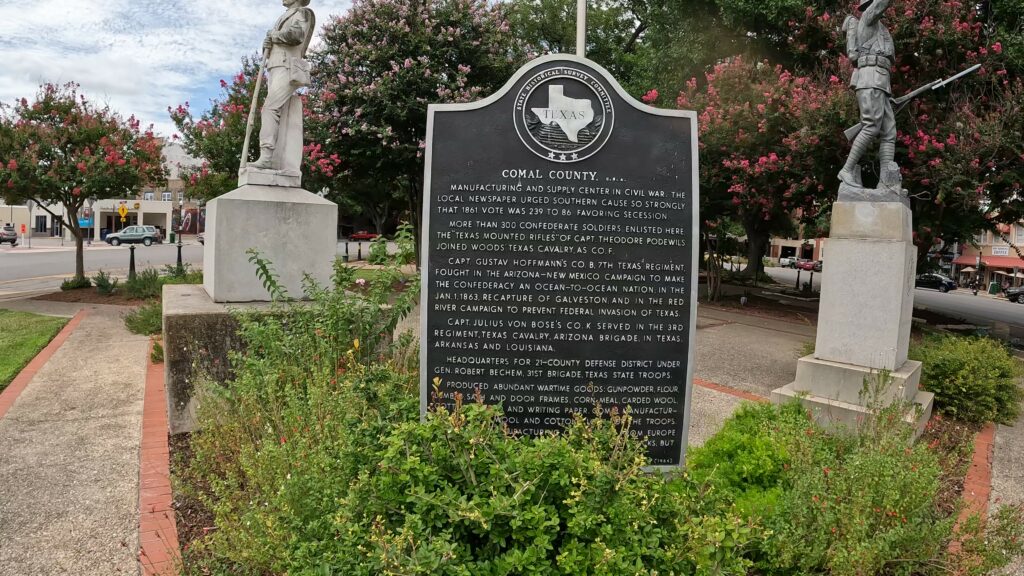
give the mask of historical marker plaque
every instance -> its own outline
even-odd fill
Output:
[[[497,94],[477,103],[430,106],[427,131],[422,299],[421,410],[433,401],[451,405],[457,392],[470,399],[478,389],[488,403],[502,403],[510,429],[533,435],[562,428],[577,413],[592,415],[595,403],[632,411],[634,433],[647,439],[653,465],[680,465],[686,443],[695,326],[697,235],[697,163],[696,118],[692,112],[654,109],[629,98],[607,72],[589,60],[557,54],[527,63]],[[440,378],[437,397],[432,382]]]

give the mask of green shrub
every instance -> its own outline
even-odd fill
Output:
[[[397,295],[391,290],[400,274],[392,267],[369,279],[367,291],[347,292],[353,272],[339,265],[333,287],[306,286],[312,302],[299,305],[281,304],[274,315],[238,315],[246,352],[233,359],[236,377],[229,387],[206,385],[199,406],[200,430],[192,436],[193,459],[182,478],[188,490],[214,514],[216,529],[190,548],[185,573],[402,574],[701,574],[744,575],[751,564],[742,552],[756,539],[753,523],[708,505],[691,479],[645,473],[641,444],[630,438],[624,420],[579,423],[563,436],[533,440],[508,436],[497,422],[498,411],[474,404],[434,413],[420,423],[415,357],[385,337],[418,300],[416,283]]]
[[[154,340],[153,343],[150,356],[151,362],[154,364],[159,364],[164,362],[164,352],[162,344],[159,340]]]
[[[87,288],[92,287],[91,281],[85,277],[79,278],[75,277],[66,279],[62,282],[60,287],[62,291],[64,291]]]
[[[102,295],[111,295],[116,291],[118,283],[118,279],[112,277],[102,270],[91,279],[96,288],[98,293]]]
[[[203,280],[203,274],[201,270],[194,270],[189,263],[184,263],[182,267],[174,265],[165,265],[162,279],[162,283],[166,285],[187,284],[202,284]]]
[[[873,420],[849,433],[826,433],[797,402],[779,407],[765,405],[743,407],[701,448],[694,450],[689,460],[690,474],[709,485],[709,495],[734,504],[742,515],[760,520],[770,533],[754,557],[760,574],[828,574],[832,575],[907,574],[923,571],[944,554],[945,544],[951,535],[953,518],[944,517],[936,505],[940,474],[937,457],[923,445],[910,446],[910,430],[899,418],[906,407],[898,404],[884,410]]]
[[[939,411],[964,421],[979,423],[993,421],[1007,424],[1013,422],[1019,414],[1022,392],[1018,382],[1021,372],[1017,361],[1001,343],[993,339],[977,337],[935,336],[912,348],[910,357],[923,363],[921,382],[924,388],[934,393],[936,406]]]
[[[416,261],[416,245],[415,232],[413,226],[408,222],[403,221],[398,227],[395,237],[395,241],[397,249],[395,256],[395,260],[398,265],[405,265],[410,264]]]
[[[383,236],[378,236],[371,242],[369,252],[367,259],[370,264],[383,265],[388,262],[387,239]]]
[[[128,313],[125,317],[125,326],[133,333],[144,335],[151,335],[160,333],[162,330],[162,303],[159,301],[153,301],[142,306]]]
[[[125,291],[131,298],[144,299],[159,298],[161,295],[163,282],[158,271],[153,268],[148,268],[136,274],[135,279],[129,278],[125,284]]]

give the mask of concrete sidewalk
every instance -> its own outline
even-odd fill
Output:
[[[128,333],[123,324],[124,307],[77,305],[88,310],[77,327],[36,374],[0,422],[0,576],[103,575],[138,574],[138,483],[142,406],[148,338]],[[23,301],[14,307],[22,310],[63,315],[73,310],[58,303]]]

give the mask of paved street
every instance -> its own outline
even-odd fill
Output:
[[[960,289],[944,294],[936,290],[922,289],[914,289],[915,309],[935,311],[951,317],[963,319],[967,323],[990,327],[995,335],[1006,337],[1024,338],[1024,304],[1015,304],[1001,298],[995,298],[982,294],[975,296],[967,289]],[[776,267],[765,269],[767,273],[778,282],[791,286],[796,286],[797,270]],[[820,290],[820,282],[823,272],[813,274],[813,282],[816,290]],[[808,272],[801,271],[800,279],[801,283],[808,281]]]
[[[7,300],[56,290],[63,280],[73,275],[75,268],[75,252],[73,243],[65,242],[62,247],[60,239],[46,238],[34,238],[31,249],[22,244],[12,248],[6,244],[0,247],[0,300]],[[93,275],[102,270],[115,275],[126,275],[128,270],[130,254],[127,246],[112,247],[103,242],[95,242],[92,247],[85,248],[85,267],[87,275]],[[136,245],[136,269],[159,268],[176,263],[177,245],[166,243],[150,246]],[[370,242],[354,242],[338,241],[338,255],[343,256],[347,250],[350,261],[368,258]],[[203,259],[203,246],[191,238],[186,238],[182,253],[183,262],[201,269]],[[393,253],[396,249],[394,243],[389,243],[389,252]]]

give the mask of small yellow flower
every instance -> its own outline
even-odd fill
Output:
[[[441,382],[441,378],[439,376],[435,376],[433,379],[433,382],[435,386],[439,386]]]
[[[360,343],[359,339],[355,339],[353,342],[354,348],[356,350],[358,350],[360,345]]]

